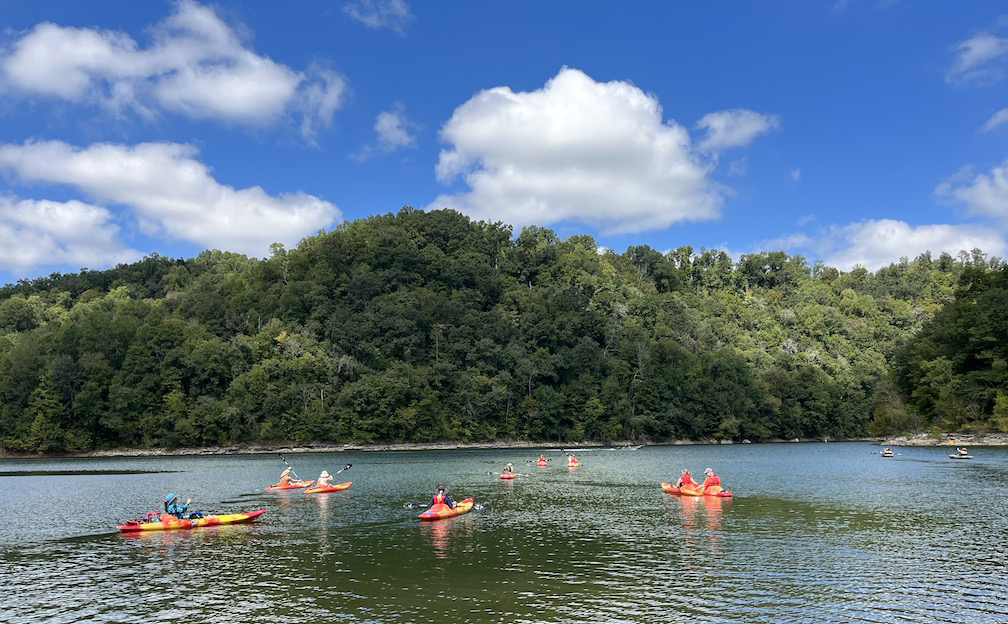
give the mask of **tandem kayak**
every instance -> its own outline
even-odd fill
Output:
[[[264,513],[265,509],[245,513],[229,514],[190,519],[180,519],[168,514],[161,514],[156,521],[146,522],[135,520],[129,521],[125,524],[116,526],[120,531],[126,533],[150,531],[162,531],[186,529],[251,522]]]
[[[265,488],[266,491],[281,490],[298,489],[307,488],[313,484],[315,480],[297,483],[278,484]]]
[[[510,480],[515,478],[515,474],[511,473],[506,473],[506,472],[500,474],[500,479],[505,480]]]
[[[341,491],[348,489],[351,486],[352,482],[346,482],[334,485],[316,486],[305,490],[305,494],[327,493]]]
[[[949,454],[948,457],[954,459],[973,459],[973,455],[953,454]]]
[[[436,504],[418,516],[421,521],[433,521],[448,518],[467,513],[472,509],[474,502],[471,497],[457,503],[454,509],[442,503]]]
[[[712,486],[704,490],[694,486],[688,485],[678,488],[664,481],[661,486],[666,493],[684,496],[706,496],[726,498],[734,496],[730,493],[719,486]]]

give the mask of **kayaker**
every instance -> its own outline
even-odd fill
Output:
[[[714,473],[712,469],[708,467],[705,470],[705,480],[699,488],[705,490],[709,487],[714,486],[721,486],[720,478],[716,475]]]
[[[323,470],[318,479],[316,487],[326,487],[331,485],[333,478],[326,470]]]
[[[508,474],[513,474],[514,472],[512,463],[508,463],[505,467],[503,471],[503,473]]]
[[[568,464],[571,465],[575,465],[579,463],[577,459],[574,455],[570,454],[568,456]]]
[[[434,496],[430,504],[430,508],[438,504],[442,504],[447,505],[450,509],[455,509],[455,504],[447,494],[447,487],[443,484],[438,484],[436,487]]]
[[[969,454],[967,449],[958,447],[956,449],[959,454],[962,455],[967,455]]]
[[[683,469],[680,477],[674,487],[680,488],[684,486],[691,485],[695,486],[696,484],[692,479],[690,471],[687,469]]]
[[[166,494],[164,508],[166,513],[170,514],[180,519],[182,519],[188,511],[189,504],[191,503],[191,499],[187,499],[186,503],[182,506],[178,505],[178,497],[173,493]]]
[[[287,485],[293,483],[298,485],[304,482],[299,479],[294,479],[290,476],[292,471],[292,467],[287,467],[281,474],[280,478],[277,485]]]

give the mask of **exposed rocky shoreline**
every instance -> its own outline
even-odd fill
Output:
[[[918,434],[906,435],[886,439],[881,443],[886,446],[1008,446],[1008,434],[1002,433],[975,434],[963,433],[930,434],[920,433]]]

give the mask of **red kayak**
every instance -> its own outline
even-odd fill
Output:
[[[537,460],[536,465],[540,467],[544,467],[548,465],[547,461],[545,460]]]
[[[460,515],[468,512],[472,509],[474,502],[472,498],[467,498],[460,502],[453,508],[441,503],[436,504],[417,516],[423,521],[433,521]]]
[[[676,487],[664,481],[661,486],[666,493],[684,496],[706,496],[727,498],[734,496],[729,492],[724,490],[719,486],[712,486],[704,490],[692,485],[686,485],[681,488]]]
[[[294,482],[286,484],[278,484],[265,488],[266,491],[280,490],[299,489],[310,487],[314,482],[314,480],[310,481]]]
[[[503,480],[510,480],[515,478],[515,475],[512,473],[506,473],[506,472],[500,474],[500,478]]]

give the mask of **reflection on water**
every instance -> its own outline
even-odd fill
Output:
[[[352,461],[354,486],[344,492],[308,496],[301,490],[263,492],[281,467],[274,456],[1,461],[0,471],[101,471],[67,478],[46,473],[0,478],[0,574],[7,585],[0,601],[5,623],[118,621],[414,622],[427,620],[529,622],[869,622],[914,621],[990,622],[1008,619],[1008,539],[1008,449],[983,449],[973,464],[950,462],[933,449],[901,449],[902,455],[883,461],[868,444],[663,447],[616,453],[591,452],[585,465],[570,471],[557,451],[551,465],[509,482],[491,473],[505,463],[525,461],[530,454],[522,450],[286,455],[301,474]],[[119,536],[113,525],[159,505],[166,491],[191,492],[200,509],[212,514],[267,509],[257,524]],[[680,497],[664,494],[657,484],[674,478],[683,466],[699,469],[712,464],[736,498]],[[416,518],[438,481],[449,483],[454,498],[471,496],[491,509],[424,524]],[[974,505],[948,483],[981,487],[986,496]],[[37,589],[50,586],[59,578],[59,600]],[[403,509],[403,503],[423,503],[419,509]]]

